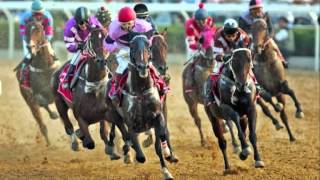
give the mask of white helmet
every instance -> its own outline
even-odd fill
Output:
[[[235,19],[229,18],[230,19],[226,19],[224,23],[224,28],[223,26],[225,34],[233,34],[238,31],[238,26],[239,28],[237,21]]]

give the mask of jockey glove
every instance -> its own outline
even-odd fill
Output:
[[[79,43],[78,42],[77,49],[80,50],[84,50],[85,46],[85,43],[83,42]]]

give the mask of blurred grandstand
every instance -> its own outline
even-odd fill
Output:
[[[113,17],[115,17],[117,10],[121,7],[125,5],[133,6],[135,2],[147,2],[152,15],[157,25],[161,27],[169,26],[169,36],[170,52],[177,54],[184,54],[184,47],[180,45],[184,43],[184,32],[183,25],[186,19],[192,17],[193,11],[197,9],[197,4],[200,0],[150,0],[138,1],[118,0],[116,1],[112,0],[100,1],[102,0],[88,1],[68,1],[64,2],[60,1],[44,1],[47,9],[51,11],[54,17],[55,34],[54,39],[54,48],[59,54],[61,59],[66,59],[67,54],[62,41],[63,35],[63,29],[64,23],[73,13],[75,6],[84,4],[93,11],[97,10],[100,5],[105,5],[112,13]],[[265,10],[269,11],[275,25],[280,17],[286,17],[294,33],[295,37],[294,45],[296,50],[293,55],[292,59],[298,59],[298,64],[305,68],[310,68],[319,69],[319,42],[319,22],[316,21],[319,16],[319,0],[269,0],[264,2],[265,6]],[[18,32],[18,20],[21,13],[30,7],[32,1],[0,1],[0,24],[1,28],[0,37],[0,50],[2,58],[13,59],[21,59],[21,41]],[[221,25],[224,20],[229,17],[238,18],[241,13],[247,9],[248,5],[248,1],[240,0],[205,0],[206,4],[206,8],[215,20],[217,26]]]

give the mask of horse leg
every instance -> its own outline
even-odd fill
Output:
[[[208,117],[211,123],[212,128],[214,133],[218,140],[220,150],[221,150],[223,155],[225,167],[225,170],[229,170],[230,169],[230,165],[229,164],[226,150],[227,146],[226,139],[225,141],[222,125],[223,127],[223,123],[221,123],[222,119],[221,121],[213,116],[212,112],[207,108],[209,107],[205,107],[205,110]]]
[[[50,109],[49,106],[50,105],[45,105],[44,107],[47,111],[49,114],[50,118],[54,120],[59,118],[58,114]]]
[[[260,168],[264,167],[264,162],[261,160],[257,146],[256,128],[256,124],[257,114],[255,105],[254,104],[249,107],[247,115],[248,115],[249,131],[249,139],[253,147],[254,151],[255,166],[256,168]]]
[[[189,103],[188,101],[187,105],[188,104],[189,111],[192,116],[195,123],[198,128],[200,134],[201,144],[203,146],[205,146],[206,143],[204,137],[201,126],[201,120],[198,114],[198,110],[197,107],[198,103],[197,102],[193,102]]]
[[[241,152],[241,148],[236,139],[233,131],[233,124],[231,120],[226,120],[226,123],[229,129],[231,136],[233,148],[233,153],[238,154]]]
[[[166,180],[173,179],[173,177],[169,170],[168,169],[164,160],[163,156],[163,152],[161,142],[166,141],[164,140],[163,139],[163,132],[161,132],[161,128],[158,126],[156,126],[155,129],[155,139],[156,139],[155,143],[155,147],[156,153],[158,156],[160,160],[161,168],[161,172]],[[162,141],[161,139],[162,137]]]
[[[143,153],[140,145],[138,139],[138,134],[136,133],[130,133],[130,135],[132,142],[132,146],[133,148],[136,152],[136,160],[140,163],[144,163],[146,160],[144,153]]]
[[[48,135],[48,131],[46,126],[43,122],[42,115],[41,117],[40,107],[32,97],[32,94],[20,88],[21,93],[23,97],[28,105],[40,129],[41,134],[43,135],[46,141],[47,146],[51,145],[50,144],[50,141]]]
[[[164,158],[171,163],[176,163],[180,160],[174,155],[173,150],[173,148],[171,144],[170,135],[167,125],[166,123],[166,131],[167,143],[170,150],[170,154],[171,153],[169,157]]]
[[[292,142],[296,140],[292,133],[290,128],[289,125],[288,118],[285,111],[285,98],[284,94],[281,94],[277,96],[277,100],[283,104],[283,108],[281,112],[280,111],[280,115],[281,119],[285,126],[288,132],[290,141]]]
[[[74,130],[74,128],[70,120],[68,115],[68,111],[69,107],[68,106],[64,101],[61,96],[57,95],[55,97],[55,103],[57,110],[64,125],[65,130],[67,135],[71,136],[70,137],[71,143],[71,149],[74,151],[78,151],[79,149],[79,145],[76,134]]]
[[[260,106],[262,109],[263,113],[271,119],[277,131],[278,130],[279,130],[283,128],[283,126],[281,126],[279,122],[271,113],[268,107],[262,98],[258,98],[257,101],[257,102]]]
[[[104,141],[105,145],[105,153],[110,156],[111,161],[112,160],[116,160],[120,159],[120,157],[115,151],[114,143],[115,133],[115,125],[113,122],[111,125],[111,129],[109,133],[109,138],[108,140],[107,133],[108,135],[107,125],[105,120],[101,120],[100,123],[100,136],[103,141]]]
[[[260,92],[260,96],[267,102],[271,104],[276,112],[280,112],[282,110],[283,106],[281,103],[274,103],[273,98],[272,100],[272,95],[264,89],[263,88]]]
[[[239,155],[239,156],[241,160],[245,160],[251,153],[251,149],[246,141],[245,137],[240,124],[240,118],[237,112],[235,111],[229,106],[225,104],[221,104],[220,106],[221,110],[221,113],[223,117],[223,119],[232,119],[236,125],[236,126],[238,130],[238,136],[240,140],[241,144],[242,151],[241,152]]]
[[[285,93],[283,94],[288,94],[292,99],[294,102],[296,109],[296,115],[295,113],[296,118],[302,118],[304,117],[304,113],[302,111],[301,106],[297,98],[296,97],[295,92],[289,87],[288,82],[289,81],[284,81],[281,86],[281,92]]]
[[[90,149],[90,150],[95,148],[95,143],[92,138],[91,136],[88,128],[89,124],[80,117],[77,118],[79,125],[80,129],[84,136],[83,143],[83,147]]]

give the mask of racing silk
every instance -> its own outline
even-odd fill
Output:
[[[216,33],[215,36],[213,52],[214,50],[214,58],[218,61],[222,61],[222,57],[226,54],[231,54],[233,50],[237,49],[238,48],[247,48],[250,46],[251,40],[247,33],[241,29],[239,27],[238,33],[237,31],[237,36],[234,42],[230,42],[225,38],[225,34],[224,33],[223,28],[219,28]]]
[[[102,26],[98,20],[94,16],[90,16],[89,19],[89,28],[88,28],[85,30],[84,31],[79,28],[74,18],[74,17],[70,19],[65,23],[64,32],[64,41],[66,45],[67,50],[72,53],[77,52],[77,49],[78,43],[82,43],[86,41],[88,36],[90,32],[90,28],[97,28],[95,27],[101,28]]]
[[[145,20],[151,24],[153,31],[153,32],[157,32],[157,28],[155,24],[150,16],[148,16]]]
[[[185,30],[188,47],[193,50],[195,50],[197,49],[197,45],[201,37],[201,33],[204,31],[206,31],[211,30],[215,35],[216,28],[214,25],[212,18],[208,17],[205,23],[205,27],[201,30],[199,26],[197,24],[195,19],[194,18],[187,20],[185,26]]]
[[[249,11],[247,11],[240,16],[239,21],[239,27],[245,31],[246,33],[251,34],[252,34],[251,29],[251,25],[253,24],[254,20],[255,19],[251,16]],[[268,27],[268,31],[269,37],[273,37],[274,33],[273,24],[272,26],[271,18],[270,18],[268,13],[266,12],[264,12],[262,17],[266,22]]]
[[[104,42],[104,47],[105,47],[107,51],[111,53],[120,49],[124,47],[129,47],[130,42],[133,37],[126,31],[121,28],[121,23],[117,20],[113,20],[109,26],[109,33],[105,41]],[[153,29],[151,25],[151,24],[144,20],[139,19],[135,19],[134,26],[131,32],[140,33],[145,33],[148,39],[150,39],[153,34]]]
[[[48,11],[44,11],[43,15],[41,19],[41,22],[44,28],[46,37],[49,41],[52,39],[53,35],[53,19],[51,13]],[[28,12],[23,13],[20,18],[19,25],[19,26],[20,35],[24,41],[26,38],[26,27],[28,23],[34,20],[33,16],[31,11],[26,11]]]

